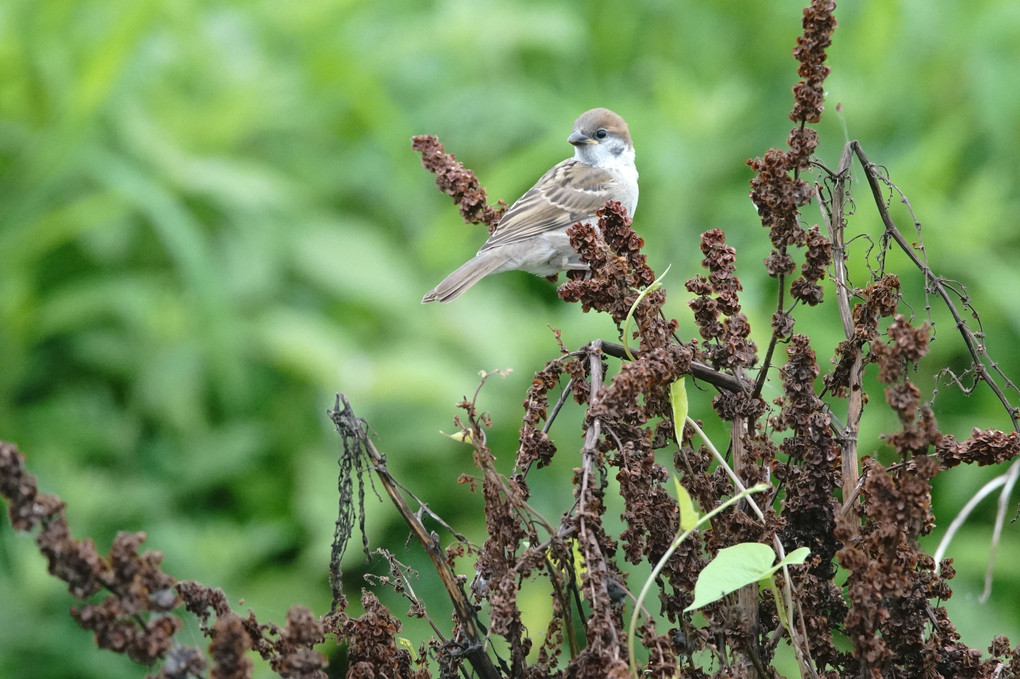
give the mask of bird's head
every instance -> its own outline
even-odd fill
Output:
[[[627,124],[622,117],[606,108],[594,108],[580,115],[574,124],[572,132],[567,141],[575,147],[575,158],[590,165],[600,165],[615,161],[625,154],[633,154],[633,146]]]

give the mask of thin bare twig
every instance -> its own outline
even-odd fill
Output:
[[[704,364],[691,361],[691,375],[695,378],[710,383],[722,390],[734,393],[744,393],[752,387],[751,383],[743,381],[735,376],[717,371]],[[607,355],[623,360],[630,360],[621,344],[601,340],[602,351]],[[640,358],[641,352],[632,349],[635,358]]]
[[[447,562],[438,540],[423,524],[420,518],[410,507],[400,492],[397,484],[387,468],[385,458],[375,447],[367,433],[364,421],[356,417],[346,395],[338,393],[330,417],[343,437],[353,439],[364,454],[368,456],[374,470],[390,499],[429,557],[454,607],[454,614],[465,638],[464,655],[478,674],[486,679],[499,679],[500,675],[486,651],[485,637],[475,609],[464,592],[460,581]]]
[[[765,355],[756,380],[754,386],[752,397],[758,397],[761,393],[767,378],[769,368],[771,364],[775,349],[780,338],[773,332],[770,339]],[[783,311],[785,287],[785,276],[779,273],[778,280],[778,296],[776,308],[778,313]]]
[[[587,525],[588,501],[597,455],[597,446],[602,430],[602,422],[598,417],[592,417],[586,432],[582,452],[582,478],[578,493],[577,513],[578,519],[578,538],[584,557],[588,575],[589,601],[595,609],[593,615],[609,606],[610,598],[608,590],[609,574],[605,564],[605,556],[593,529]],[[604,343],[600,340],[595,340],[588,345],[590,383],[589,390],[589,403],[596,402],[604,375],[601,355],[604,350]],[[612,637],[614,658],[619,658],[620,645],[613,624],[608,626]]]
[[[831,236],[833,247],[833,279],[835,284],[837,307],[847,341],[853,343],[855,331],[849,298],[850,294],[846,264],[845,237],[845,208],[848,195],[847,187],[850,180],[850,166],[853,155],[851,147],[848,143],[844,148],[833,181],[830,212],[821,211]],[[854,357],[848,380],[847,412],[846,425],[840,433],[842,487],[844,491],[844,504],[847,489],[856,488],[859,477],[858,450],[858,433],[863,410],[863,390],[862,386],[863,370],[862,347],[856,344],[853,347]],[[819,206],[825,205],[819,192]]]
[[[554,421],[568,398],[572,392],[573,384],[573,378],[570,378],[564,387],[546,422],[543,427],[542,432],[547,435]]]
[[[982,342],[960,314],[951,298],[946,281],[936,275],[928,265],[918,255],[895,225],[890,215],[881,190],[881,182],[895,189],[891,182],[876,172],[876,166],[869,161],[858,141],[849,142],[863,167],[885,228],[885,234],[893,240],[923,274],[929,287],[939,294],[951,314],[973,360],[973,367],[981,381],[985,382],[1001,402],[1011,420],[1014,430],[1020,431],[1020,409],[1012,405],[995,379],[986,366],[985,361],[989,363],[996,374],[1007,386],[1015,391],[1020,391],[1002,372],[988,354]],[[957,297],[967,299],[957,291]]]

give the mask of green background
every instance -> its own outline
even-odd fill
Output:
[[[448,2],[262,2],[5,0],[0,6],[0,437],[19,444],[42,488],[66,499],[73,533],[94,537],[104,553],[117,530],[146,531],[148,547],[165,552],[168,573],[223,588],[238,609],[281,624],[292,602],[323,613],[330,605],[326,570],[336,510],[337,439],[324,413],[341,390],[373,427],[395,475],[472,540],[484,539],[480,498],[454,480],[472,469],[469,449],[445,438],[458,400],[476,390],[479,370],[514,368],[485,384],[478,406],[494,414],[490,441],[504,470],[512,461],[523,396],[533,372],[558,352],[548,325],[561,329],[568,348],[616,334],[611,322],[560,302],[547,282],[518,272],[487,279],[451,305],[419,305],[420,296],[479,247],[484,229],[464,226],[409,148],[412,134],[436,133],[497,197],[512,202],[548,167],[571,153],[565,139],[577,114],[593,106],[609,106],[629,120],[642,177],[637,223],[654,270],[671,266],[667,312],[681,320],[681,338],[694,335],[682,281],[699,270],[698,233],[718,226],[737,249],[745,310],[763,347],[776,290],[759,265],[769,246],[748,199],[746,159],[785,143],[796,65],[789,54],[800,28],[801,3],[785,1]],[[963,282],[981,314],[988,347],[1008,375],[1019,376],[1017,303],[1020,5],[1013,0],[974,3],[871,0],[840,5],[818,156],[833,168],[844,140],[855,137],[907,194],[920,221],[930,262],[939,274]],[[145,669],[95,647],[66,614],[71,601],[30,542],[0,523],[0,675],[7,677],[138,677]],[[978,605],[994,503],[986,500],[950,549],[960,572],[949,609],[966,642],[983,649],[995,633],[1019,636],[1020,541],[1007,523],[991,604]],[[367,524],[374,546],[388,546],[424,575],[415,585],[440,625],[449,623],[448,606],[392,508],[369,495]],[[973,427],[1009,429],[1011,423],[985,389],[968,398],[943,382],[934,407],[943,430],[964,439]],[[579,414],[568,409],[553,431],[562,449],[554,469],[535,477],[536,503],[553,522],[570,503],[568,475],[579,440]],[[937,341],[914,377],[929,395],[938,368],[966,369],[968,359],[945,314],[936,310]],[[957,469],[939,480],[935,500],[940,534],[968,497],[999,470]],[[841,332],[833,305],[799,316],[825,365]],[[874,389],[860,451],[890,459],[878,435],[897,426]],[[881,225],[860,180],[851,232],[879,236]],[[920,276],[891,255],[919,321],[927,316]],[[344,563],[348,595],[356,603],[364,564],[355,539]],[[528,626],[540,636],[547,595],[535,587]],[[854,280],[865,283],[866,240],[852,245]],[[709,392],[692,393],[692,415],[710,420]],[[180,642],[206,644],[190,622]],[[916,241],[907,213],[896,210],[897,223]],[[428,633],[417,623],[404,633],[416,642]]]

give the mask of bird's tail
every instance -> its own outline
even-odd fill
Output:
[[[456,298],[484,277],[495,272],[505,263],[504,259],[489,253],[480,253],[450,274],[440,283],[423,297],[422,304],[434,301],[449,302]]]

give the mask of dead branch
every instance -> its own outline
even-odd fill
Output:
[[[329,412],[330,418],[345,441],[353,441],[363,455],[368,456],[375,472],[391,501],[430,559],[454,607],[454,614],[464,639],[464,655],[478,674],[486,679],[499,679],[500,675],[487,652],[484,634],[475,609],[464,592],[460,581],[447,562],[436,535],[426,529],[417,513],[413,511],[399,491],[397,484],[387,468],[385,458],[376,448],[369,436],[364,421],[356,417],[346,396],[338,392],[333,409]]]

